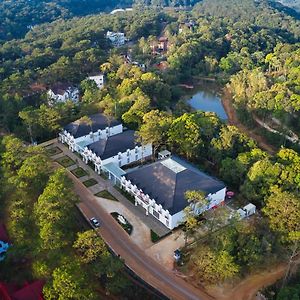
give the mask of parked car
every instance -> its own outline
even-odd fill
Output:
[[[90,219],[90,221],[93,227],[97,228],[100,227],[100,224],[98,220],[94,217]]]

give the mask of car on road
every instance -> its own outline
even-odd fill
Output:
[[[100,227],[100,224],[98,220],[94,217],[93,216],[90,220],[90,222],[94,228],[96,228]]]

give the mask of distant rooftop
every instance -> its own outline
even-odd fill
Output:
[[[103,160],[112,157],[116,155],[120,152],[122,153],[127,151],[127,149],[134,149],[135,147],[136,146],[141,144],[135,142],[135,131],[131,130],[128,130],[121,133],[111,136],[107,139],[102,139],[98,141],[87,146],[92,151]]]
[[[89,125],[85,123],[80,121],[80,119],[73,122],[65,126],[64,129],[65,130],[71,134],[75,138],[81,137],[82,136],[87,135],[91,132],[91,128],[93,132],[97,132],[98,129],[102,130],[109,126],[111,127],[114,126],[121,124],[122,123],[114,119],[109,124],[105,115],[98,113],[99,114],[94,114],[89,116],[92,122],[92,124],[90,127]]]
[[[173,155],[171,158],[160,160],[154,163],[128,172],[125,176],[130,181],[156,201],[157,204],[161,204],[163,208],[169,210],[170,214],[173,215],[182,210],[188,205],[187,201],[185,200],[184,193],[188,190],[198,190],[204,192],[206,195],[217,192],[225,187],[224,183],[204,173],[189,163]]]
[[[73,86],[69,83],[57,83],[55,84],[50,88],[54,94],[58,95],[62,95],[66,92],[68,88],[72,87]]]

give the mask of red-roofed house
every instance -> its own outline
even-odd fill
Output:
[[[31,283],[32,284],[27,283],[21,288],[19,289],[12,285],[7,284],[3,283],[0,282],[0,299],[7,300],[43,300],[42,289],[43,291],[44,282],[40,280],[35,281]]]

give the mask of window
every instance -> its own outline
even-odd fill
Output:
[[[129,158],[130,154],[130,150],[127,150],[127,155]]]
[[[135,147],[135,153],[138,153],[138,149],[139,148]]]
[[[130,157],[127,157],[127,162],[129,165],[130,161]]]
[[[159,219],[159,213],[154,210],[153,211],[153,215],[158,219]]]
[[[135,158],[136,162],[138,159],[138,155],[136,153]]]

